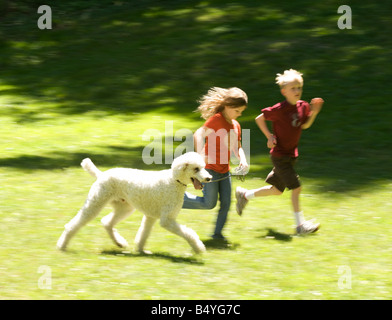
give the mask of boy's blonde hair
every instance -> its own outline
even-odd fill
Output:
[[[205,95],[198,101],[200,104],[196,111],[201,113],[201,117],[207,120],[212,116],[219,112],[223,111],[225,106],[232,108],[236,108],[248,105],[248,97],[244,91],[236,87],[228,88],[228,89],[217,87],[213,87],[209,89],[207,94]]]
[[[282,88],[288,84],[293,82],[298,81],[302,86],[303,84],[303,80],[302,76],[303,74],[293,69],[288,69],[290,70],[285,70],[283,74],[278,73],[276,78],[275,79],[277,84]]]

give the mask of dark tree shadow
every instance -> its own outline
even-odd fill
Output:
[[[224,1],[202,2],[196,0],[160,2],[150,0],[126,2],[122,1],[56,1],[51,6],[54,13],[53,30],[37,29],[37,0],[27,0],[16,3],[7,0],[6,13],[0,25],[0,95],[13,97],[13,102],[0,109],[0,117],[5,116],[20,125],[40,123],[46,113],[58,117],[84,115],[100,117],[122,114],[127,120],[139,113],[155,111],[166,113],[169,120],[173,114],[198,119],[199,115],[191,112],[198,106],[196,100],[212,86],[230,87],[237,86],[245,90],[249,97],[249,106],[240,121],[243,129],[251,129],[251,156],[257,158],[268,154],[265,139],[253,121],[263,107],[270,106],[283,99],[274,82],[275,74],[293,66],[305,74],[304,100],[317,96],[323,97],[326,103],[312,128],[303,133],[300,145],[300,158],[298,170],[301,176],[320,181],[317,191],[322,193],[335,192],[345,193],[392,180],[392,172],[389,168],[392,151],[390,144],[390,122],[392,110],[386,102],[390,98],[384,86],[391,79],[390,57],[392,53],[392,40],[387,31],[390,27],[389,0],[358,4],[353,11],[353,30],[340,30],[337,26],[338,15],[336,1],[330,0],[311,3],[307,0],[291,1],[243,1],[236,3]],[[2,154],[0,166],[32,169],[51,169],[78,165],[85,153],[31,156],[27,154],[12,159]],[[125,152],[108,146],[108,153],[96,155],[105,166],[135,166],[142,163],[140,148],[126,159]],[[254,176],[263,177],[266,169],[256,170],[251,169]],[[109,154],[114,151],[119,152],[119,161]],[[30,107],[32,101],[43,107]]]
[[[82,160],[88,157],[98,166],[113,167],[120,167],[135,168],[147,170],[161,170],[170,168],[170,164],[155,164],[149,165],[140,160],[143,149],[142,147],[132,147],[106,146],[107,152],[100,153],[92,152],[54,152],[49,155],[44,155],[40,156],[34,155],[23,155],[7,158],[0,158],[0,167],[4,167],[17,168],[23,170],[48,170],[63,169],[71,167],[79,167]]]

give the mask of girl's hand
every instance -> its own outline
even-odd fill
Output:
[[[318,113],[320,112],[324,102],[325,101],[321,98],[313,98],[310,103],[310,108],[312,112]]]
[[[247,172],[249,171],[249,166],[247,162],[245,161],[244,161],[240,163],[239,166],[241,169]]]
[[[240,175],[246,175],[249,171],[249,166],[247,162],[246,163],[246,159],[245,161],[241,161],[239,165],[236,169],[236,173]]]
[[[276,146],[277,142],[276,137],[273,135],[272,135],[268,138],[267,145],[268,148],[272,148]]]

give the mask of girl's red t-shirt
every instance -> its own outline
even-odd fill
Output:
[[[230,155],[231,151],[239,149],[239,144],[241,140],[241,127],[237,120],[232,120],[232,124],[228,123],[221,112],[219,112],[207,120],[203,126],[213,130],[206,138],[205,150],[206,160],[206,168],[221,173],[227,173],[230,169]]]

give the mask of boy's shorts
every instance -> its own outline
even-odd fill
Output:
[[[297,161],[297,158],[288,156],[278,157],[271,156],[271,159],[274,166],[272,170],[268,175],[265,181],[270,184],[276,187],[279,191],[284,192],[285,188],[292,190],[297,188],[301,186],[300,180],[298,175],[294,169],[294,166]]]

